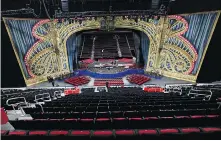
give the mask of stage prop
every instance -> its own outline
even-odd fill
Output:
[[[144,33],[142,43],[142,49],[145,62],[145,72],[158,72],[162,75],[188,81],[195,82],[197,77],[214,29],[220,14],[220,12],[214,11],[214,12],[180,15],[173,15],[166,17],[161,17],[160,19],[136,20],[120,16],[114,18],[114,28],[125,28],[138,30]],[[61,19],[50,20],[48,19],[27,19],[3,18],[14,50],[22,72],[25,81],[28,86],[46,81],[48,76],[57,77],[63,75],[68,74],[73,72],[73,63],[78,62],[77,57],[77,47],[81,41],[81,37],[75,35],[76,32],[94,29],[101,29],[101,18],[87,18],[87,17],[81,21],[73,19],[70,24],[69,20]]]

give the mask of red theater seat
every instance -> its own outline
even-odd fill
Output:
[[[162,134],[172,134],[180,132],[178,130],[178,129],[161,129],[160,132]]]
[[[109,136],[107,137],[112,136],[113,136],[113,132],[110,130],[105,130],[101,131],[95,131],[93,132],[93,136]]]
[[[76,136],[90,136],[90,131],[88,130],[75,130],[77,131],[73,131],[72,130],[71,135]]]
[[[133,75],[128,75],[127,78],[128,81],[133,84],[141,85],[151,80],[150,78],[144,75],[136,74],[131,74]]]
[[[221,128],[211,127],[206,127],[201,129],[205,132],[221,132]]]
[[[131,136],[134,135],[134,131],[132,130],[116,130],[115,134],[118,135],[127,135]]]
[[[189,133],[200,132],[200,129],[198,128],[182,128],[179,130],[183,133]]]
[[[80,86],[81,85],[88,84],[90,82],[90,78],[86,76],[80,76],[76,77],[72,77],[65,80],[65,82],[71,84],[75,86]]]
[[[153,129],[142,129],[144,130],[139,130],[138,133],[140,135],[144,135],[157,134],[157,131]]]
[[[47,135],[49,133],[46,131],[31,131],[30,130],[29,135]]]
[[[57,131],[52,131],[48,134],[51,135],[57,135],[55,136],[59,135],[57,136],[64,135],[68,135],[68,131],[63,131],[55,130]]]
[[[10,131],[8,135],[10,135],[23,136],[27,134],[27,132],[25,131]]]
[[[205,118],[205,116],[203,115],[191,115],[191,118]]]

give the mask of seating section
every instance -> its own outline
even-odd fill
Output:
[[[108,85],[111,86],[124,86],[124,82],[123,82],[122,78],[118,78],[120,79],[95,79],[94,84],[94,86],[106,86],[106,82],[108,82]]]
[[[143,88],[145,92],[152,92],[150,93],[157,92],[164,92],[164,89],[160,87],[154,86],[152,87],[145,87]]]
[[[78,56],[83,59],[90,58],[91,58],[92,47],[93,43],[93,37],[90,35],[85,34],[83,37],[83,41],[81,50],[78,51]]]
[[[130,44],[129,44],[127,36],[131,35],[130,33],[129,35],[124,33],[125,34],[119,34],[119,41],[118,39],[119,43],[119,46],[122,53],[122,56],[125,57],[131,57],[132,55],[130,49]]]
[[[127,87],[120,88],[110,87],[107,92],[94,92],[93,88],[88,89],[86,88],[81,90],[82,93],[78,95],[68,95],[59,99],[46,102],[43,105],[43,112],[40,107],[33,108],[27,107],[22,107],[26,114],[30,114],[33,118],[32,120],[20,120],[8,121],[14,126],[15,130],[13,131],[1,131],[2,139],[8,139],[15,138],[19,139],[38,138],[45,139],[49,138],[64,139],[79,139],[77,138],[90,139],[104,138],[113,139],[174,139],[219,139],[221,131],[221,111],[219,108],[220,103],[216,100],[221,97],[220,90],[216,88],[216,93],[210,100],[206,100],[202,97],[197,97],[193,98],[187,95],[182,95],[174,93],[152,92],[145,92],[142,88],[134,87],[131,88]],[[30,94],[25,96],[28,98],[35,90],[39,93],[47,91],[54,92],[50,89],[44,90],[32,89],[22,91]],[[5,93],[0,97],[5,99],[6,95],[10,93],[10,91]],[[7,106],[3,105],[7,110]],[[192,86],[198,88],[198,86]]]
[[[39,131],[31,130],[22,130],[9,131],[3,130],[1,131],[2,139],[18,138],[29,139],[40,139],[38,138],[47,139],[53,138],[56,139],[79,139],[77,138],[94,139],[106,138],[112,139],[116,138],[117,139],[139,139],[143,138],[164,139],[172,139],[172,137],[182,139],[188,139],[189,135],[193,139],[200,139],[198,138],[207,139],[218,139],[219,135],[221,132],[221,128],[219,127],[207,127],[205,128],[195,127],[193,128],[174,128],[170,129],[166,128],[162,129],[144,129],[132,130],[128,129],[118,130],[48,130],[37,130]],[[188,137],[186,137],[182,135],[186,135]]]
[[[95,48],[94,53],[95,51],[94,57],[97,58],[114,58],[119,57],[118,55],[117,48],[117,44],[114,38],[113,39],[113,34],[99,34],[98,33],[97,38],[95,42]],[[103,53],[102,51],[103,49]]]
[[[134,84],[141,85],[151,80],[150,78],[144,75],[134,74],[127,76],[127,80],[131,83]]]
[[[131,32],[124,32],[120,33],[116,33],[118,34],[110,33],[101,33],[103,34],[97,33],[98,34],[94,33],[93,34],[87,33],[83,34],[83,41],[82,46],[78,53],[78,56],[82,59],[91,58],[92,56],[93,51],[94,53],[93,57],[97,59],[108,58],[128,57],[132,57],[131,50],[134,50],[134,40]],[[119,54],[120,51],[121,57]]]
[[[74,86],[78,86],[82,85],[87,84],[90,82],[90,77],[86,76],[80,76],[76,77],[72,77],[65,80],[65,82],[73,85]]]

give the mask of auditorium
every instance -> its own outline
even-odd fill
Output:
[[[40,140],[44,139],[67,140],[101,140],[130,140],[153,139],[163,140],[167,139],[172,140],[176,139],[189,140],[203,140],[221,139],[221,69],[220,64],[221,40],[221,0],[205,0],[92,0],[5,0],[1,2],[1,101],[1,140]]]

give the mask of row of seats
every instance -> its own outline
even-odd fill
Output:
[[[144,75],[134,74],[127,76],[127,80],[131,83],[134,84],[141,85],[151,80],[150,78]]]
[[[94,86],[106,86],[106,82],[108,82],[108,86],[124,86],[124,83],[122,79],[95,79],[94,84]]]
[[[160,87],[144,87],[144,91],[147,92],[164,92],[164,89]]]
[[[90,78],[87,76],[77,76],[79,77],[74,77],[66,79],[65,82],[68,83],[69,83],[75,86],[80,86],[81,85],[88,84],[90,82]]]
[[[71,116],[71,114],[67,115],[63,114],[65,116],[61,116],[61,114],[55,114],[54,118],[53,118],[51,113],[51,118],[47,118],[43,114],[44,119],[42,118],[32,120],[28,120],[10,121],[10,122],[16,130],[17,129],[29,130],[58,129],[92,129],[90,130],[97,129],[125,129],[123,128],[132,129],[157,128],[163,128],[172,127],[170,128],[179,127],[184,127],[189,126],[187,127],[198,126],[204,127],[211,126],[221,126],[221,119],[219,115],[196,115],[188,116],[166,117],[144,117],[146,118],[138,117],[132,117],[128,118],[124,117],[108,118],[86,118],[88,117],[83,118],[79,118]],[[61,117],[66,117],[65,119]],[[91,117],[93,116],[92,114]]]
[[[197,139],[217,139],[217,137],[220,137],[221,129],[220,127],[191,127],[189,128],[174,128],[154,129],[150,129],[132,130],[128,129],[114,130],[49,130],[51,131],[45,130],[18,130],[10,131],[2,130],[1,133],[2,139],[9,139],[15,137],[13,138],[20,139],[27,139],[33,137],[33,139],[37,139],[41,138],[44,139],[53,138],[53,137],[57,139],[70,139],[87,138],[85,139],[95,138],[100,139],[98,138],[121,139],[134,139],[138,138],[140,139],[143,137],[151,139],[161,139],[159,138],[168,139],[174,138],[185,139]]]

